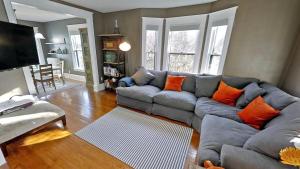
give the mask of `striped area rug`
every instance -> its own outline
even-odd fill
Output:
[[[130,166],[137,169],[181,169],[183,168],[190,143],[193,129],[168,122],[129,110],[121,107],[117,107],[109,113],[105,115],[91,124],[77,132],[76,135],[124,162]]]

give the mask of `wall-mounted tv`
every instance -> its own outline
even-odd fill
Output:
[[[0,71],[16,68],[24,67],[26,66],[39,64],[38,54],[37,51],[33,27],[31,27],[5,22],[0,22]]]

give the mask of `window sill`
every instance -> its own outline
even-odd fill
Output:
[[[85,72],[85,70],[79,69],[73,69],[74,71],[81,72]]]

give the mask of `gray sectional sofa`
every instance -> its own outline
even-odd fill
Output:
[[[291,169],[296,167],[289,166],[280,163],[279,154],[280,149],[293,145],[291,140],[296,137],[300,137],[300,103],[297,98],[288,94],[274,86],[254,78],[247,78],[224,76],[219,76],[201,75],[163,71],[149,71],[156,77],[146,85],[140,86],[134,85],[129,87],[121,80],[117,89],[117,104],[144,111],[150,114],[158,115],[162,116],[185,123],[200,132],[201,138],[198,155],[199,157],[199,165],[203,164],[204,160],[210,160],[215,164],[222,166],[228,169]],[[237,114],[242,109],[239,107],[234,107],[222,104],[211,99],[212,95],[217,89],[218,85],[221,80],[231,86],[241,89],[254,82],[258,84],[264,91],[263,97],[268,104],[281,111],[280,115],[267,123],[262,130],[258,130],[243,123]],[[179,75],[186,76],[182,88],[182,92],[170,91],[163,90],[167,75]]]

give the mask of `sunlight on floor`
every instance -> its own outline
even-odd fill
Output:
[[[57,113],[51,112],[42,112],[44,113],[39,113],[23,115],[16,116],[10,117],[5,117],[0,119],[0,124],[4,126],[8,125],[12,125],[17,124],[21,122],[34,121],[32,120],[41,119],[45,119],[54,118],[58,117]]]
[[[21,146],[25,146],[37,144],[45,142],[53,141],[56,140],[68,137],[68,136],[72,135],[72,133],[66,130],[58,129],[54,129],[52,130],[51,130],[35,134],[27,137],[23,140],[21,141],[19,145]]]

